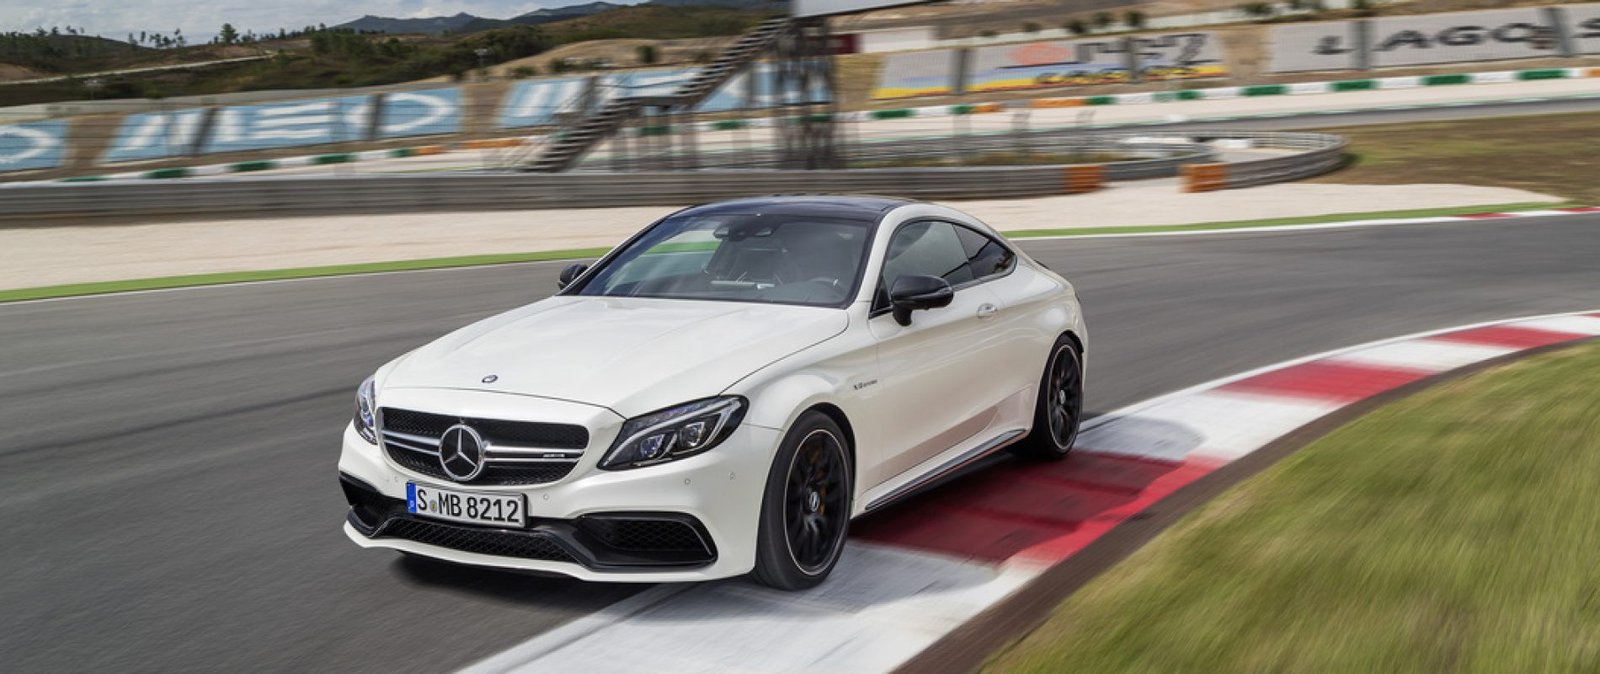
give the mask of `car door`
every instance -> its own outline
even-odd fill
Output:
[[[1007,396],[1005,377],[997,377],[995,368],[1004,364],[1001,333],[993,327],[999,302],[982,277],[975,277],[957,225],[945,221],[927,220],[907,223],[896,230],[889,243],[869,328],[877,343],[880,368],[878,410],[889,432],[882,433],[881,462],[872,483],[881,483],[982,432],[994,418],[996,405]],[[887,291],[900,275],[936,275],[950,282],[956,293],[947,307],[914,312],[909,326],[900,326],[888,312]]]

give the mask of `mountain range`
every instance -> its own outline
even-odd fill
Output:
[[[417,33],[439,35],[449,32],[473,32],[515,25],[536,25],[597,14],[627,6],[602,1],[540,9],[506,19],[479,17],[463,12],[449,17],[395,18],[370,15],[332,27],[360,31],[398,34]],[[764,9],[782,6],[773,0],[653,0],[651,4],[674,7],[697,6],[711,6],[747,9]]]

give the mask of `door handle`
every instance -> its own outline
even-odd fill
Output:
[[[981,319],[986,319],[992,317],[998,312],[998,308],[992,304],[985,303],[978,308],[976,312],[976,316]]]

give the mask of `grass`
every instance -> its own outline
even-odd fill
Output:
[[[986,672],[1444,672],[1600,672],[1600,491],[1594,487],[1600,468],[1600,344],[1592,343],[1528,359],[1443,385],[1376,411],[1300,451],[1199,509],[1057,607],[1048,622],[990,660]]]
[[[1555,195],[1579,202],[1600,203],[1600,182],[1594,179],[1600,171],[1600,156],[1592,139],[1600,137],[1600,114],[1575,113],[1336,128],[1325,130],[1349,138],[1357,159],[1350,168],[1316,179],[1311,182],[1378,184],[1449,183],[1508,187]]]
[[[1332,214],[1237,221],[1210,222],[1163,226],[1112,226],[1009,231],[1003,233],[1011,239],[1046,237],[1167,232],[1211,231],[1280,226],[1307,225],[1369,220],[1421,218],[1551,208],[1572,205],[1565,202],[1522,202],[1508,204]]]
[[[606,248],[581,249],[453,257],[329,266],[161,277],[0,290],[0,303],[7,302],[158,289],[383,272],[463,267],[526,262],[599,257],[607,252]],[[1556,207],[1564,204],[1535,202],[1481,206],[1338,214],[1330,215],[1162,226],[1127,226],[1026,230],[1003,232],[1007,237],[1014,239],[1136,233],[1227,230],[1258,227],[1315,224],[1389,218],[1414,218]]]
[[[0,302],[45,299],[86,295],[248,282],[460,267],[597,257],[607,253],[607,247],[558,251],[482,255],[271,270],[216,273],[61,285],[0,291]]]

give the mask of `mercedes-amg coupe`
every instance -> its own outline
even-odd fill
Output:
[[[951,208],[899,199],[859,197],[771,197],[729,201],[681,210],[651,225],[590,266],[573,265],[562,271],[555,296],[469,325],[385,364],[358,388],[354,418],[343,437],[338,476],[350,506],[344,530],[358,544],[460,563],[543,572],[606,581],[691,581],[749,574],[774,588],[801,589],[820,583],[839,561],[852,519],[885,506],[1005,447],[1031,458],[1065,457],[1078,432],[1083,399],[1085,328],[1074,288],[984,224]]]

